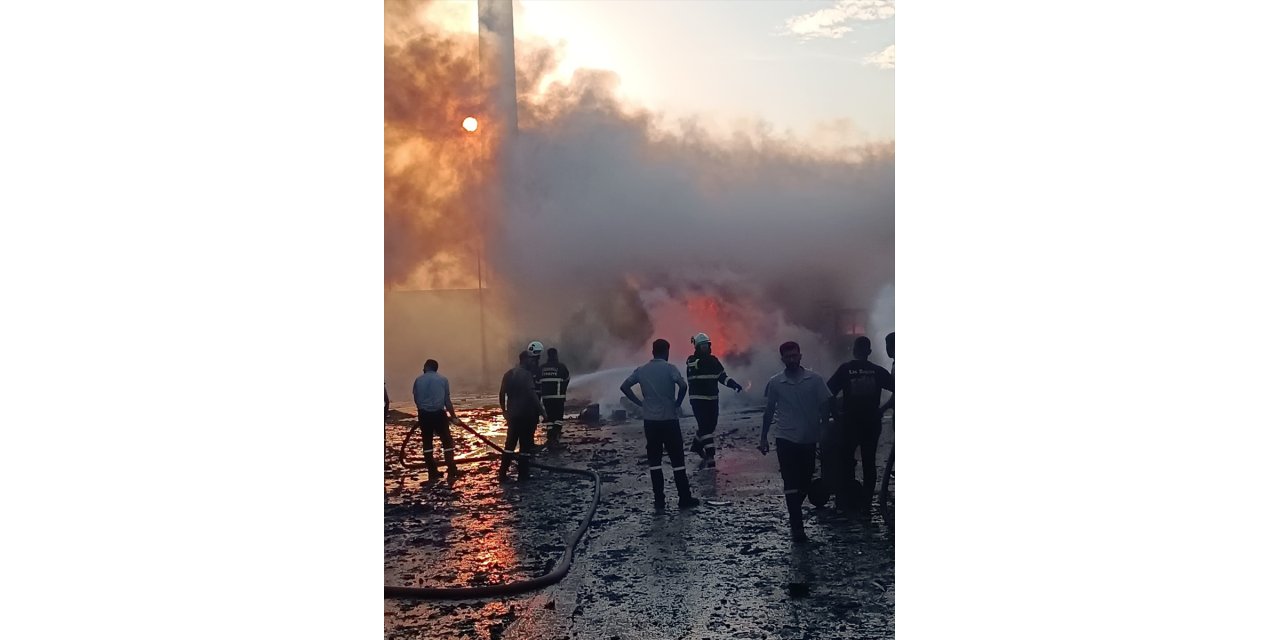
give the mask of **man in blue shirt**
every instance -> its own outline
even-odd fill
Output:
[[[692,497],[685,467],[683,445],[679,422],[679,409],[689,388],[679,370],[669,362],[670,343],[662,338],[653,342],[652,349],[653,359],[633,372],[619,387],[627,399],[641,407],[647,444],[646,448],[656,509],[665,508],[664,480],[661,464],[664,448],[670,459],[679,498],[678,506],[682,509],[696,506],[701,501]],[[643,399],[636,396],[632,387],[640,384]]]
[[[449,421],[459,422],[451,401],[448,379],[438,373],[439,365],[435,359],[428,359],[424,365],[423,374],[413,382],[413,396],[418,412],[418,420],[423,439],[424,456],[430,480],[440,479],[441,474],[436,465],[433,453],[433,436],[439,437],[442,445],[443,456],[447,467],[449,481],[455,480],[459,473],[454,461],[454,443],[449,430]]]

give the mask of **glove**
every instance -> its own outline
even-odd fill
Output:
[[[744,389],[742,385],[736,381],[734,381],[733,384],[732,388],[734,389],[736,393],[741,393]]]

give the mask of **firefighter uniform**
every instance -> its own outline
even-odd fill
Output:
[[[686,375],[689,386],[689,399],[697,424],[697,431],[690,450],[697,453],[713,466],[715,458],[714,432],[718,423],[719,405],[719,385],[723,384],[732,389],[741,390],[742,386],[728,376],[722,364],[715,355],[696,353],[688,357],[686,364]]]
[[[549,442],[557,442],[562,428],[566,398],[566,393],[570,375],[566,366],[557,360],[550,360],[541,366],[538,379],[540,388],[541,399],[547,414],[547,438]]]

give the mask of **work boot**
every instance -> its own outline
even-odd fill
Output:
[[[804,493],[796,492],[786,494],[785,498],[789,519],[789,523],[793,541],[802,542],[807,540],[803,530],[803,516],[801,507],[804,499]]]
[[[650,468],[650,473],[655,502],[655,507],[661,509],[665,504],[665,483],[660,464],[659,466]]]
[[[459,473],[454,458],[454,451],[452,447],[442,449],[447,472],[450,478],[455,478]]]
[[[808,489],[805,493],[810,502],[816,507],[823,508],[828,502],[830,498],[829,492],[823,479],[820,477],[810,481]]]
[[[517,479],[520,483],[529,479],[529,455],[522,452],[517,459]]]
[[[701,457],[705,459],[706,455],[704,451],[703,445],[701,441],[700,436],[695,435],[695,437],[692,442],[690,451],[697,454]]]
[[[679,497],[679,504],[680,508],[685,508],[698,505],[699,501],[692,497],[688,477],[684,467],[682,466],[673,469],[673,474]]]
[[[501,460],[498,472],[498,479],[500,483],[507,482],[508,472],[514,453],[508,451],[504,451],[501,456]]]

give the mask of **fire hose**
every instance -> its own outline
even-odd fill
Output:
[[[576,530],[566,537],[564,552],[550,572],[531,579],[511,583],[470,587],[409,587],[384,585],[384,598],[423,599],[473,599],[513,595],[538,589],[557,583],[566,576],[572,563],[573,551],[589,526],[598,505],[601,493],[601,480],[595,470],[547,465],[530,461],[532,467],[552,472],[579,475],[594,479],[593,498],[584,518]],[[467,430],[490,447],[501,453],[504,449],[460,420],[455,423]],[[400,450],[402,463],[404,448],[403,444]],[[479,461],[478,457],[466,461]]]

